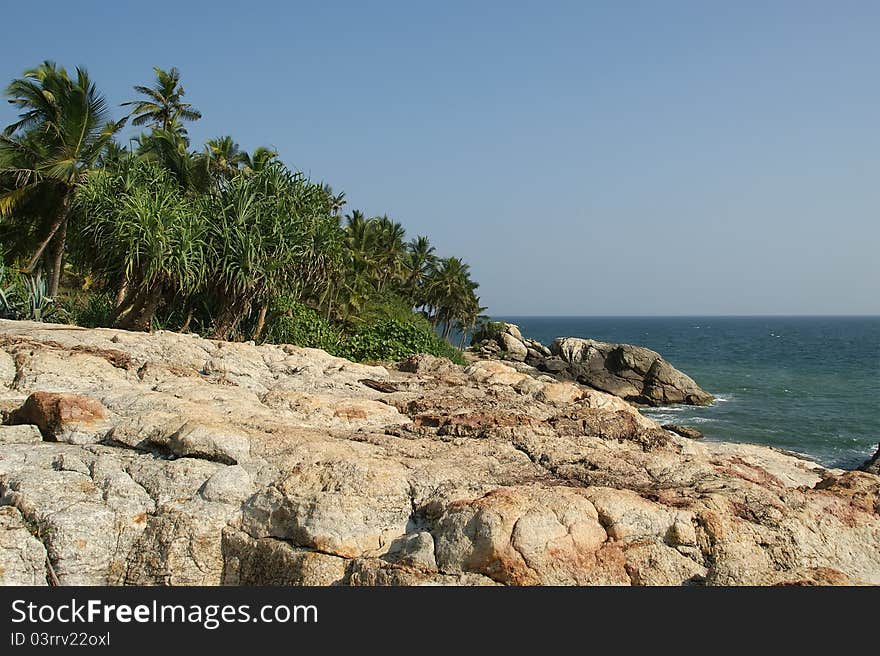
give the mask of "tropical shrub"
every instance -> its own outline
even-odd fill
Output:
[[[115,308],[112,296],[105,292],[99,292],[82,295],[69,304],[69,314],[71,322],[77,325],[90,328],[105,327],[111,324]]]
[[[487,339],[493,339],[502,333],[506,327],[506,322],[485,321],[478,324],[477,325],[472,337],[471,344],[473,345],[481,342]]]
[[[268,322],[265,334],[266,341],[278,344],[291,344],[299,346],[323,349],[331,353],[336,353],[339,349],[341,335],[338,329],[312,309],[299,302],[292,302],[286,299],[281,299],[272,310],[272,316]]]
[[[430,328],[418,324],[391,319],[383,321],[366,328],[347,339],[341,346],[339,354],[355,361],[398,361],[418,353],[426,353],[439,357],[445,357],[459,364],[466,364],[460,352],[442,339]]]

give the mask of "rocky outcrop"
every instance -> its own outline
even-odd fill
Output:
[[[425,355],[388,368],[355,364],[311,348],[217,342],[168,332],[149,334],[5,321],[0,322],[0,408],[8,425],[0,426],[0,583],[239,585],[482,585],[598,584],[673,585],[880,583],[880,477],[866,472],[831,471],[791,455],[758,446],[689,440],[665,431],[622,399],[580,384],[536,373],[527,364],[480,360],[465,368]]]
[[[880,445],[878,445],[877,449],[873,456],[863,463],[860,469],[867,472],[880,475]]]
[[[524,362],[549,375],[578,382],[638,404],[657,405],[680,403],[695,405],[704,405],[713,402],[712,395],[704,391],[689,377],[665,361],[660,354],[644,347],[568,337],[558,337],[549,348],[534,340],[524,338],[515,324],[499,322],[491,324],[492,330],[485,330],[474,349],[483,357],[492,357],[515,362]]]
[[[579,338],[557,338],[551,347],[551,351],[568,363],[568,371],[573,378],[592,387],[638,403],[657,405],[676,403],[699,405],[710,403],[714,398],[701,389],[691,378],[674,368],[657,353],[647,348],[625,344],[614,344]]]

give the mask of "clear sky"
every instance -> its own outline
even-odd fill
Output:
[[[286,162],[346,192],[350,206],[371,215],[387,213],[414,234],[428,234],[442,255],[459,255],[469,261],[491,314],[880,314],[880,3],[844,1],[452,2],[164,2],[80,2],[8,5],[3,8],[4,37],[0,42],[0,80],[3,84],[44,59],[86,68],[114,105],[133,98],[132,85],[149,83],[154,65],[180,68],[188,98],[205,116],[189,130],[195,143],[229,133],[245,148],[274,145]],[[12,122],[13,108],[3,105],[0,124]]]

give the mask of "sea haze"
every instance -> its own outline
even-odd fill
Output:
[[[644,414],[660,422],[693,425],[711,439],[764,444],[804,454],[827,466],[853,468],[873,453],[880,438],[878,403],[880,396],[880,317],[568,317],[510,316],[492,318],[518,324],[523,334],[549,345],[555,337],[570,336],[646,346],[657,351],[718,399],[711,407],[674,406],[645,409]]]

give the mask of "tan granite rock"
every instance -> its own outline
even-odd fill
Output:
[[[880,576],[880,477],[871,473],[828,470],[795,455],[759,446],[689,440],[661,429],[623,399],[573,382],[557,382],[521,363],[478,361],[466,368],[421,356],[391,368],[354,364],[315,349],[217,342],[168,332],[149,334],[0,320],[0,375],[3,417],[29,423],[0,429],[0,582],[45,583],[48,562],[61,584],[420,585],[586,585],[879,584]]]

